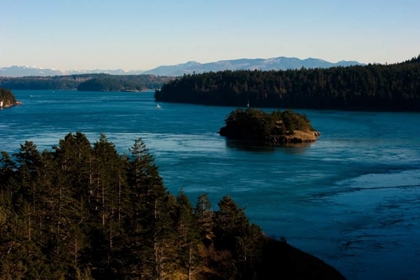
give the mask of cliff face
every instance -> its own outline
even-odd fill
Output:
[[[6,89],[0,88],[0,108],[6,108],[21,104],[21,103],[17,101],[15,97],[11,91]]]

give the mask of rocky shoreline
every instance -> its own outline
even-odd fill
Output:
[[[2,106],[0,106],[0,109],[6,108],[10,108],[15,106],[22,105],[23,103],[19,101],[14,102],[16,103],[10,103],[2,104]]]
[[[219,135],[234,139],[249,140],[252,142],[259,142],[266,145],[273,146],[298,146],[302,144],[310,144],[316,142],[321,133],[316,131],[303,131],[295,130],[293,134],[275,135],[271,135],[267,136],[263,139],[257,140],[259,139],[252,139],[237,137],[228,133],[222,129],[219,131]]]
[[[321,135],[319,132],[315,131],[308,131],[308,132],[296,130],[293,134],[287,135],[272,135],[268,136],[265,140],[267,143],[275,145],[294,144],[299,144],[310,143],[315,142],[320,135]]]

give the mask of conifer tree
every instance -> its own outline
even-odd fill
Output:
[[[198,197],[195,209],[194,208],[194,213],[198,224],[201,241],[207,246],[212,245],[214,236],[213,228],[214,224],[213,219],[213,212],[211,208],[211,204],[207,194],[203,194]]]
[[[92,196],[91,204],[92,218],[91,222],[97,226],[90,235],[96,240],[92,240],[96,245],[93,254],[96,256],[97,266],[104,268],[99,272],[100,278],[107,277],[114,278],[120,273],[118,268],[121,261],[118,257],[121,247],[117,241],[122,233],[121,221],[124,210],[122,204],[126,201],[123,199],[126,188],[126,183],[122,159],[118,154],[113,143],[109,142],[103,133],[93,147],[93,178],[91,190]]]
[[[180,267],[186,268],[186,272],[188,279],[192,279],[192,278],[196,271],[196,267],[199,263],[198,249],[198,245],[200,241],[199,233],[197,223],[194,215],[194,211],[192,206],[188,198],[181,188],[177,198],[177,217],[176,215],[178,237],[176,243],[178,248],[177,249],[178,258],[180,263]]]
[[[7,152],[1,151],[0,166],[0,179],[1,177],[3,182],[0,182],[0,187],[5,187],[10,178],[12,177],[15,169],[16,169],[16,165]]]
[[[225,196],[218,202],[219,210],[216,214],[215,231],[216,236],[215,243],[215,247],[219,250],[227,250],[231,253],[232,260],[226,259],[226,266],[235,266],[238,279],[245,279],[252,274],[252,257],[254,253],[253,250],[253,239],[250,235],[250,229],[249,222],[245,214],[244,209],[240,209],[230,196]],[[252,234],[256,235],[255,228],[253,228]]]
[[[130,186],[133,194],[131,203],[132,207],[133,215],[131,219],[132,224],[132,228],[136,237],[135,258],[137,260],[136,271],[144,277],[155,279],[165,279],[174,268],[172,255],[174,251],[174,245],[173,222],[171,219],[171,214],[176,202],[173,196],[168,194],[152,157],[147,150],[143,141],[138,138],[130,150],[131,154],[128,177]]]

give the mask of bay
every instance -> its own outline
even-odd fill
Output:
[[[114,143],[120,153],[128,153],[136,138],[141,137],[153,155],[168,190],[176,195],[182,187],[194,204],[198,195],[207,192],[215,210],[218,202],[224,195],[230,195],[240,207],[246,207],[246,212],[251,221],[261,226],[265,233],[276,238],[285,237],[290,244],[316,256],[337,268],[347,279],[418,279],[420,275],[418,264],[420,247],[420,113],[363,112],[296,110],[306,114],[321,135],[316,143],[301,147],[258,147],[227,140],[217,133],[232,108],[170,103],[159,103],[159,110],[151,92],[134,93],[126,92],[28,91],[15,90],[14,95],[24,105],[0,110],[0,149],[14,154],[26,140],[34,142],[40,150],[49,149],[68,133],[81,131],[94,143],[102,132]]]

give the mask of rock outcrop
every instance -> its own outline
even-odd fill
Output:
[[[11,91],[6,89],[0,88],[0,108],[7,108],[18,105],[22,104],[21,102],[17,101],[15,97]]]
[[[313,131],[306,131],[308,132],[296,130],[292,133],[294,134],[286,135],[271,135],[266,138],[266,142],[269,143],[276,145],[277,144],[297,144],[310,143],[315,142],[320,134],[319,132]]]

